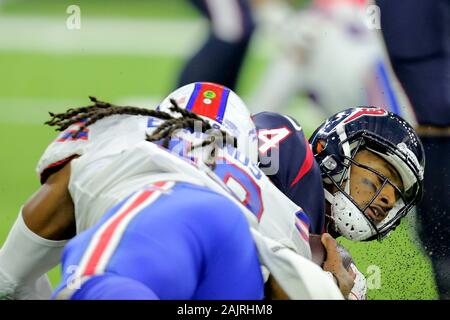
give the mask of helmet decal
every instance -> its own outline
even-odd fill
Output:
[[[222,123],[225,111],[230,90],[223,86],[212,83],[200,82],[195,83],[195,87],[193,92],[187,104],[186,109],[195,113],[209,118],[220,123]]]
[[[174,99],[178,104],[180,108],[188,110],[198,115],[210,123],[211,126],[216,129],[221,129],[231,136],[237,138],[237,149],[254,163],[258,162],[258,143],[256,135],[256,129],[249,110],[243,101],[235,92],[224,86],[218,84],[207,82],[197,82],[182,86],[171,93],[158,105],[157,110],[163,111],[173,115],[171,108],[172,105],[169,99]]]
[[[381,108],[358,108],[346,118],[343,122],[344,124],[348,124],[350,122],[360,118],[360,117],[367,116],[384,116],[388,114],[389,113],[385,110]]]

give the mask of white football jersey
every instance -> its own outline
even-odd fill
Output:
[[[275,240],[309,259],[311,255],[309,244],[304,229],[300,233],[297,215],[302,210],[273,185],[257,166],[241,155],[234,149],[222,149],[217,156],[217,165],[214,172],[200,162],[191,161],[178,156],[156,144],[145,141],[146,135],[152,132],[160,120],[152,117],[138,116],[114,115],[98,121],[85,129],[75,139],[70,135],[78,129],[80,124],[71,125],[49,145],[39,162],[37,170],[44,182],[50,169],[71,160],[71,173],[69,188],[75,207],[77,233],[82,232],[94,224],[111,208],[132,193],[153,182],[160,181],[181,181],[205,186],[224,195],[243,206],[243,211],[252,227],[257,228],[263,235]]]
[[[71,173],[69,188],[75,207],[77,232],[81,232],[96,222],[105,211],[120,200],[119,196],[103,201],[103,195],[98,185],[104,177],[104,170],[127,149],[144,140],[146,135],[148,117],[138,116],[126,116],[114,115],[101,120],[86,128],[75,139],[70,135],[79,129],[80,122],[70,126],[49,145],[38,163],[37,170],[43,183],[52,168],[71,160]],[[96,211],[92,214],[84,207],[89,206],[97,207],[101,203],[103,211]],[[137,189],[131,188],[122,191],[127,195]],[[123,165],[134,159],[123,159]],[[125,174],[123,178],[128,178]]]

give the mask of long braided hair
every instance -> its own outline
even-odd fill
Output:
[[[225,131],[212,127],[210,123],[194,113],[185,109],[180,108],[178,104],[174,99],[170,99],[171,104],[170,111],[180,114],[178,118],[166,112],[150,109],[128,106],[121,106],[99,100],[95,97],[89,96],[92,105],[76,108],[70,108],[66,112],[57,114],[49,112],[51,119],[45,122],[46,125],[55,126],[57,131],[63,131],[75,123],[81,123],[77,131],[72,133],[73,138],[77,137],[85,128],[106,117],[114,115],[138,115],[155,117],[164,120],[150,135],[147,135],[146,140],[150,142],[155,142],[163,139],[162,146],[167,148],[175,130],[188,129],[192,130],[200,128],[202,133],[207,131],[211,134],[206,138],[200,144],[191,146],[191,151],[198,147],[213,146],[211,157],[211,165],[215,168],[215,157],[217,153],[217,146],[224,146],[231,143],[235,148],[237,145],[237,141],[235,137],[230,137]],[[222,140],[216,140],[218,136],[222,137]],[[195,126],[196,123],[201,125]]]

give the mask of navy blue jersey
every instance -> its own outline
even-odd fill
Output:
[[[189,0],[200,12],[205,17],[209,20],[213,27],[213,33],[220,31],[217,29],[223,28],[220,24],[224,24],[224,19],[239,25],[240,34],[238,38],[245,38],[250,36],[255,26],[254,23],[250,1],[246,0],[230,0],[226,1],[196,0]],[[227,11],[227,15],[223,15],[217,14],[224,11]],[[231,8],[235,10],[230,10]],[[225,24],[226,26],[230,24]]]
[[[310,228],[312,233],[322,233],[325,219],[325,203],[323,187],[320,170],[316,162],[308,142],[301,128],[296,121],[289,117],[280,114],[268,112],[264,112],[256,114],[252,117],[255,123],[258,133],[259,147],[259,166],[275,185],[278,188],[295,203],[301,207],[306,212],[310,219]]]
[[[402,1],[376,0],[382,11],[381,25],[386,44],[394,69],[412,104],[416,113],[419,124],[445,127],[450,125],[450,77],[450,0],[410,0],[406,2]]]
[[[231,89],[235,88],[239,73],[246,54],[248,50],[249,44],[255,28],[255,24],[249,0],[229,0],[225,1],[205,0],[190,0],[191,3],[196,6],[204,17],[208,19],[210,29],[209,36],[199,49],[187,62],[179,75],[177,87],[187,84],[199,81],[205,81],[219,83]]]

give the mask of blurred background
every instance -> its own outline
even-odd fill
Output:
[[[48,117],[48,111],[62,111],[69,108],[88,104],[88,96],[92,95],[115,103],[150,107],[154,106],[175,87],[177,79],[185,61],[203,42],[208,32],[207,21],[185,0],[134,0],[122,1],[80,0],[75,3],[81,10],[81,29],[68,29],[66,23],[71,13],[66,11],[73,1],[59,0],[22,1],[0,0],[0,244],[2,244],[23,203],[40,185],[35,169],[38,159],[48,144],[55,136],[54,130],[42,124]],[[414,232],[414,221],[412,217],[383,242],[353,244],[347,241],[340,241],[351,251],[358,266],[369,280],[369,299],[435,299],[437,295],[428,259],[417,244]],[[250,97],[269,62],[277,52],[277,43],[260,27],[253,38],[235,90],[245,99]],[[300,95],[291,102],[285,111],[297,119],[303,127],[308,137],[325,117],[306,98]],[[52,284],[58,283],[60,270],[56,268],[50,272]],[[297,1],[299,7],[306,5],[306,1]]]

